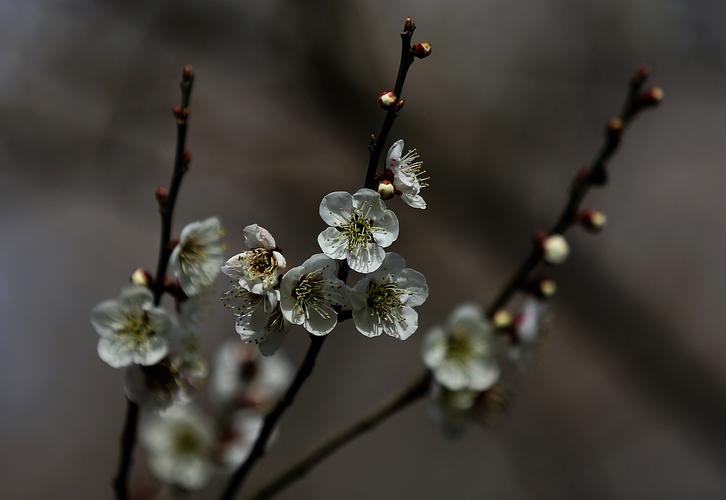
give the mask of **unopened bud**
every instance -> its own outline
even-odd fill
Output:
[[[539,290],[542,298],[551,298],[556,294],[557,290],[557,284],[554,280],[548,279],[544,279],[539,282]]]
[[[620,136],[623,130],[624,125],[620,117],[614,117],[608,122],[607,131],[610,136],[615,138]]]
[[[522,290],[539,299],[549,299],[555,295],[557,291],[557,285],[555,281],[549,278],[543,277],[538,277],[527,281],[522,287]]]
[[[158,203],[160,207],[164,207],[167,205],[169,196],[168,189],[163,186],[159,186],[155,191],[155,196]]]
[[[137,268],[130,277],[130,282],[135,285],[142,286],[147,286],[151,283],[152,279],[151,275],[145,270],[141,268]]]
[[[382,200],[387,200],[392,199],[395,195],[395,186],[388,180],[380,180],[378,187],[378,192]]]
[[[183,67],[182,78],[186,80],[187,80],[191,79],[194,75],[192,66],[190,65],[186,65]]]
[[[415,27],[414,23],[410,17],[406,17],[404,21],[403,31],[405,32],[409,32],[413,31]]]
[[[431,45],[427,42],[419,42],[413,46],[412,51],[414,56],[418,58],[422,59],[430,55],[432,50]]]
[[[655,106],[659,104],[663,100],[664,96],[664,91],[659,87],[652,87],[644,92],[641,96],[641,101],[644,106]]]
[[[607,217],[603,212],[596,210],[582,210],[578,216],[578,220],[584,228],[592,232],[598,232],[603,229],[607,221]]]
[[[388,110],[392,109],[396,106],[398,99],[395,93],[391,91],[388,91],[381,93],[378,99],[379,104],[383,109]]]
[[[553,234],[543,238],[540,243],[543,254],[543,258],[548,264],[557,265],[563,263],[569,255],[569,246],[565,238],[559,234]]]
[[[642,65],[638,69],[631,79],[631,84],[637,87],[641,86],[649,77],[651,73],[650,67],[646,65]]]
[[[510,328],[513,323],[513,319],[511,315],[508,311],[504,310],[498,310],[494,315],[491,321],[493,327],[497,330],[505,330]]]

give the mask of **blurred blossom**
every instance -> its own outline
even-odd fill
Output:
[[[509,389],[501,384],[497,384],[484,391],[476,391],[467,389],[457,390],[451,390],[435,382],[432,387],[429,405],[429,410],[432,417],[442,428],[445,433],[453,437],[458,435],[463,431],[466,424],[470,422],[485,426],[490,426],[494,424],[501,418],[508,407],[511,397]]]
[[[451,314],[446,325],[432,328],[426,335],[423,346],[423,357],[425,365],[432,371],[437,382],[451,390],[458,391],[466,389],[477,391],[488,389],[499,379],[500,369],[496,359],[495,339],[481,307],[475,304],[461,304]]]
[[[236,317],[235,326],[236,331],[244,342],[256,344],[263,355],[272,355],[277,351],[291,325],[283,316],[279,302],[279,290],[272,290],[270,294],[262,295],[254,294],[234,283],[232,289],[226,292],[223,298],[226,307],[234,312]]]
[[[423,162],[418,160],[420,156],[414,149],[403,155],[404,140],[398,140],[391,147],[388,152],[387,159],[387,167],[393,175],[393,182],[396,189],[400,192],[402,200],[407,204],[414,208],[425,209],[427,205],[420,193],[421,189],[428,186],[426,172],[423,168]]]
[[[421,305],[426,301],[429,292],[425,277],[420,273],[407,267],[404,259],[396,253],[386,253],[384,261],[378,270],[362,279],[351,290],[352,315],[356,327],[361,334],[370,337],[378,336],[384,333],[392,337],[402,340],[409,338],[418,328],[418,314],[413,308]]]
[[[345,283],[336,277],[338,266],[334,260],[322,254],[315,254],[301,265],[288,271],[282,279],[280,288],[281,300],[280,306],[284,317],[293,324],[302,325],[309,332],[316,335],[325,335],[332,331],[337,324],[338,316],[337,308],[347,303],[348,288]]]
[[[251,450],[263,425],[263,418],[260,414],[253,411],[236,412],[229,425],[222,433],[218,447],[216,459],[222,467],[228,470],[232,470],[236,468],[248,457]]]
[[[170,317],[163,308],[155,306],[152,293],[146,288],[141,286],[131,286],[123,289],[118,300],[107,300],[97,305],[91,312],[91,322],[100,337],[98,344],[98,353],[102,360],[115,368],[128,366],[132,364],[145,365],[153,365],[165,357],[169,349],[169,337],[172,331]]]
[[[209,418],[191,405],[173,407],[163,414],[153,414],[142,420],[140,432],[141,441],[147,450],[151,471],[161,481],[179,486],[186,489],[197,489],[205,485],[213,471],[211,459],[216,436]]]
[[[271,407],[285,391],[292,377],[292,367],[286,356],[280,352],[273,356],[266,357],[260,356],[257,350],[252,346],[233,340],[223,344],[217,353],[210,387],[212,400],[220,406],[240,408],[254,408],[263,411]]]
[[[384,248],[388,247],[397,239],[399,232],[399,222],[393,211],[388,210],[376,191],[364,188],[359,190],[353,195],[342,191],[330,193],[323,198],[319,208],[320,217],[330,226],[318,235],[318,242],[324,254],[331,258],[339,260],[346,259],[351,269],[361,273],[369,273],[379,269],[385,257]]]
[[[514,340],[509,348],[508,354],[510,359],[521,368],[525,367],[531,360],[540,342],[545,329],[546,313],[548,309],[548,303],[530,297],[525,301],[519,314],[515,320],[515,333]]]
[[[211,287],[220,273],[220,267],[224,261],[224,248],[221,239],[224,234],[220,221],[215,217],[199,222],[194,222],[187,225],[182,230],[180,240],[172,252],[169,261],[170,268],[179,280],[182,289],[186,295],[191,296],[198,294],[201,290]]]

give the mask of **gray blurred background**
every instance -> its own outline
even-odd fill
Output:
[[[410,14],[418,24],[417,39],[431,41],[434,55],[412,67],[405,92],[407,104],[392,133],[420,151],[433,178],[425,214],[394,202],[403,230],[394,248],[428,277],[432,294],[421,315],[422,329],[442,319],[455,304],[468,298],[488,302],[527,251],[532,232],[547,225],[560,210],[571,175],[594,155],[605,121],[619,109],[628,76],[642,62],[654,66],[654,81],[666,89],[666,105],[637,119],[612,166],[611,183],[587,202],[609,214],[609,227],[598,237],[572,232],[573,258],[554,273],[560,284],[551,335],[523,384],[510,416],[495,430],[472,428],[461,440],[446,440],[419,403],[341,451],[280,497],[287,499],[643,499],[726,499],[726,377],[723,303],[726,293],[724,213],[726,102],[726,5],[722,0],[370,1],[118,1],[6,0],[0,3],[0,310],[2,329],[0,340],[0,496],[4,499],[108,499],[123,415],[122,374],[99,361],[87,313],[96,302],[114,296],[136,266],[154,267],[159,226],[152,190],[170,177],[174,137],[170,107],[177,102],[180,67],[191,62],[197,74],[190,139],[193,162],[180,196],[175,227],[216,213],[227,227],[230,253],[238,251],[241,227],[256,222],[271,230],[293,263],[317,251],[318,202],[330,190],[355,190],[363,181],[369,133],[379,128],[383,115],[374,101],[378,92],[392,87],[397,65],[401,19]],[[315,373],[284,420],[280,438],[249,483],[261,484],[324,435],[402,385],[418,370],[421,332],[404,344],[388,338],[365,339],[347,323],[327,341]],[[206,354],[234,335],[232,318],[221,306],[213,310],[203,339]],[[297,363],[307,343],[300,329],[289,336],[285,347]],[[140,489],[150,483],[140,453],[133,480]],[[215,498],[221,482],[190,498]]]

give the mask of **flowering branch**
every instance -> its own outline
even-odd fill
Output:
[[[156,196],[159,206],[162,227],[158,262],[156,274],[153,283],[154,305],[158,306],[165,289],[165,278],[170,256],[173,249],[171,242],[172,216],[179,188],[184,175],[188,169],[190,156],[186,148],[186,138],[190,112],[189,108],[191,93],[194,77],[192,67],[187,65],[183,69],[180,85],[181,93],[181,105],[173,110],[177,124],[177,133],[174,168],[169,189],[161,187],[156,190]],[[113,483],[115,494],[117,500],[126,500],[128,496],[128,485],[137,431],[139,415],[139,405],[127,397],[127,406],[124,427],[121,439],[120,461]]]
[[[264,454],[270,437],[283,413],[292,403],[299,390],[312,372],[318,355],[326,337],[309,334],[310,344],[303,360],[289,388],[270,413],[266,415],[262,428],[247,458],[235,471],[228,483],[221,497],[222,500],[231,500],[242,486],[247,476],[256,463]],[[430,46],[421,44],[411,47],[411,41],[415,26],[411,18],[406,18],[401,35],[402,42],[401,55],[394,91],[385,93],[379,97],[379,103],[387,112],[378,137],[371,136],[370,156],[364,183],[365,188],[376,189],[376,172],[384,146],[394,121],[403,104],[404,100],[400,99],[408,70],[416,57],[425,57],[430,51]],[[342,261],[337,274],[338,279],[344,282],[347,280],[349,269],[348,262]],[[349,318],[349,313],[340,313],[341,320]],[[364,428],[358,432],[364,432]]]
[[[663,91],[656,86],[643,92],[643,87],[650,73],[648,68],[642,66],[631,79],[628,95],[620,115],[610,120],[607,127],[605,140],[591,165],[577,174],[565,207],[550,231],[549,235],[562,234],[579,220],[579,206],[591,188],[604,185],[607,179],[607,163],[619,146],[624,130],[640,112],[657,105],[663,99]],[[418,375],[405,388],[359,420],[331,435],[313,448],[303,457],[269,482],[249,498],[252,500],[258,500],[271,498],[294,482],[300,479],[312,468],[344,445],[380,424],[385,420],[425,396],[431,380],[431,373],[427,370]],[[530,274],[545,256],[540,237],[534,247],[513,277],[502,289],[486,310],[490,318],[508,303],[517,291],[522,290],[527,284]]]

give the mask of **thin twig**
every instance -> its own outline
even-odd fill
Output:
[[[430,372],[425,370],[400,392],[357,421],[333,434],[311,449],[307,454],[269,482],[249,498],[252,500],[258,500],[271,498],[294,482],[300,479],[312,468],[344,445],[383,422],[389,417],[402,410],[425,395],[431,379]],[[640,68],[631,80],[629,93],[620,116],[611,120],[607,128],[605,142],[599,151],[590,167],[578,174],[574,181],[570,195],[562,213],[552,227],[550,234],[563,233],[575,223],[580,205],[590,188],[605,184],[607,175],[606,166],[609,159],[617,149],[625,128],[641,111],[657,104],[662,98],[662,91],[655,87],[643,93],[642,89],[649,72],[647,68]],[[489,317],[506,305],[513,295],[523,286],[531,272],[541,260],[542,254],[539,247],[535,246],[512,279],[506,284],[487,309]]]
[[[303,361],[286,393],[276,405],[271,412],[266,415],[260,432],[248,457],[235,471],[231,477],[221,497],[222,500],[232,500],[237,492],[243,485],[246,478],[256,463],[264,454],[267,447],[267,443],[278,421],[284,412],[292,403],[297,393],[312,372],[317,357],[326,337],[309,334],[310,342]],[[398,105],[395,109],[388,109],[379,136],[370,143],[370,156],[364,186],[368,188],[375,189],[376,172],[384,144],[400,108]],[[401,35],[402,41],[401,58],[395,85],[395,92],[397,96],[401,95],[408,70],[415,58],[412,54],[411,39],[416,25],[407,17]],[[343,261],[340,265],[338,273],[338,279],[346,281],[349,273],[347,262]],[[341,312],[341,319],[347,319],[345,314]]]
[[[175,155],[173,172],[169,189],[159,187],[156,192],[161,218],[161,235],[157,270],[153,282],[154,304],[158,305],[165,290],[165,279],[169,258],[173,249],[171,242],[172,218],[178,192],[184,175],[188,169],[190,158],[186,148],[186,140],[189,116],[189,106],[194,76],[191,66],[184,66],[180,83],[181,95],[180,107],[174,109],[177,125],[177,133]],[[129,479],[133,458],[133,450],[135,446],[139,414],[139,406],[127,398],[127,407],[120,448],[120,459],[116,475],[113,481],[113,487],[117,500],[128,500]]]
[[[426,372],[400,393],[378,405],[377,407],[349,426],[334,433],[312,449],[294,465],[278,476],[249,497],[249,500],[256,500],[269,499],[292,483],[302,478],[313,467],[346,443],[373,428],[386,419],[406,407],[426,394],[430,383],[430,374]]]

